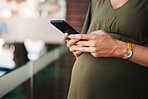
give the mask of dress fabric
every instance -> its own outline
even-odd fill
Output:
[[[148,99],[148,68],[146,68],[130,61],[119,58],[110,57],[104,58],[97,58],[93,57],[90,53],[82,53],[76,61],[73,67],[70,86],[68,95],[68,99]],[[82,31],[82,33],[86,33],[88,34],[93,31],[100,30],[104,30],[108,33],[118,33],[133,39],[141,43],[141,45],[146,46],[148,47],[148,1],[146,0],[128,0],[124,5],[119,8],[115,10],[111,7],[110,0],[92,0],[92,1],[88,10],[85,21]],[[122,40],[122,37],[117,37],[113,34],[112,37],[117,39]]]

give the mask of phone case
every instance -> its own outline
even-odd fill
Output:
[[[57,28],[64,33],[75,34],[79,34],[75,29],[66,22],[63,20],[52,20],[49,22]]]

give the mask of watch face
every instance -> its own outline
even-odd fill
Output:
[[[132,55],[132,50],[128,49],[126,49],[123,54],[125,56],[123,57],[130,58]]]

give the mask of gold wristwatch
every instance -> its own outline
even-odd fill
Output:
[[[128,49],[124,50],[123,55],[123,59],[128,59],[132,57],[133,53],[132,48],[132,44],[131,43],[127,43],[127,48]]]

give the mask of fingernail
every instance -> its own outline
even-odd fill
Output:
[[[64,33],[64,35],[68,35],[68,33]]]

